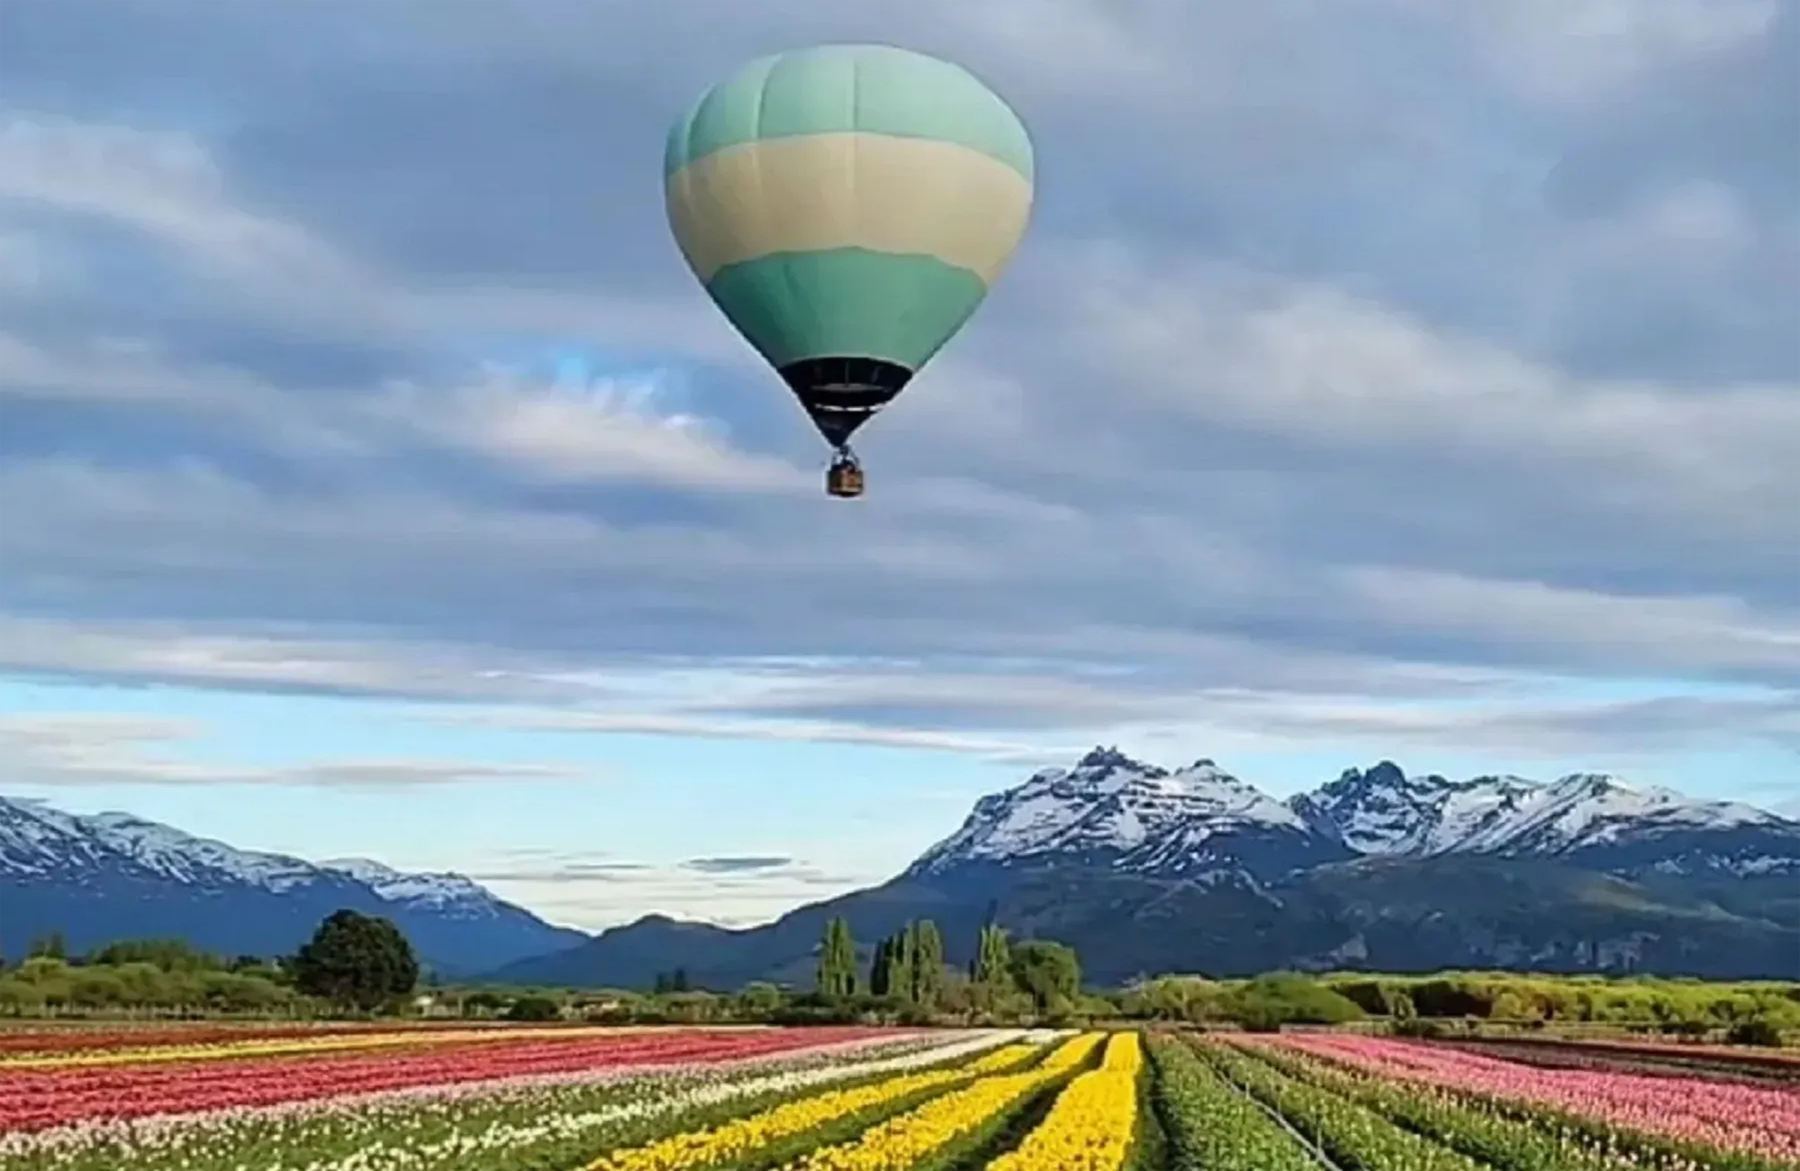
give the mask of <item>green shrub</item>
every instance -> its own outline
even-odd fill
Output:
[[[1780,1047],[1783,1043],[1783,1030],[1770,1020],[1759,1016],[1737,1023],[1730,1028],[1726,1035],[1727,1042],[1736,1045],[1767,1047]]]
[[[1356,1003],[1318,981],[1298,974],[1282,973],[1258,978],[1237,989],[1228,1002],[1229,1015],[1252,1031],[1271,1031],[1284,1023],[1332,1025],[1361,1019],[1366,1015]]]
[[[1388,1031],[1393,1036],[1421,1039],[1440,1039],[1446,1034],[1443,1026],[1437,1022],[1428,1019],[1413,1017],[1411,1018],[1397,1018],[1390,1023]]]
[[[505,1012],[505,1019],[526,1022],[539,1022],[557,1020],[561,1015],[561,1007],[555,1000],[544,996],[524,996],[514,1001]]]

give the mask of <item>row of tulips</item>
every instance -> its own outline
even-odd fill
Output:
[[[1316,1058],[1271,1046],[1258,1046],[1252,1051],[1281,1072],[1365,1106],[1387,1119],[1501,1171],[1697,1171],[1767,1166],[1742,1158],[1711,1156],[1707,1153],[1649,1141],[1591,1121],[1561,1118],[1543,1111],[1509,1112],[1492,1103],[1433,1086],[1382,1079]]]
[[[1617,1046],[1602,1048],[1586,1045],[1564,1045],[1551,1041],[1533,1040],[1529,1041],[1484,1039],[1442,1042],[1490,1058],[1548,1069],[1574,1069],[1600,1073],[1648,1075],[1681,1078],[1703,1078],[1779,1088],[1800,1088],[1800,1065],[1779,1061],[1768,1065],[1741,1059],[1630,1050]]]
[[[271,1025],[206,1022],[121,1026],[113,1024],[46,1028],[0,1029],[0,1055],[68,1053],[151,1049],[172,1045],[200,1046],[266,1039],[297,1039],[399,1031],[391,1022],[296,1022]],[[421,1021],[404,1025],[406,1031],[424,1033],[465,1030],[475,1027],[461,1021]],[[520,1027],[511,1023],[485,1026],[498,1033]]]
[[[819,1145],[811,1139],[820,1132],[848,1121],[854,1131],[949,1087],[1021,1065],[1036,1052],[1036,1045],[1009,1046],[969,1064],[912,1073],[860,1086],[789,1100],[761,1113],[735,1119],[712,1128],[681,1133],[639,1147],[616,1150],[590,1164],[587,1171],[675,1171],[730,1166],[753,1152],[763,1152],[798,1140],[807,1145]]]
[[[492,1081],[527,1075],[743,1059],[872,1034],[867,1028],[740,1032],[678,1031],[599,1035],[585,1040],[522,1040],[515,1043],[435,1048],[422,1052],[388,1053],[300,1060],[257,1059],[178,1066],[118,1066],[0,1074],[0,1132],[37,1130],[94,1119],[140,1117],[270,1105],[340,1095],[377,1092],[417,1086]]]
[[[1144,1066],[1141,1038],[1137,1032],[1122,1032],[1109,1038],[1100,1068],[1076,1076],[1058,1096],[1048,1115],[1016,1148],[989,1163],[989,1171],[1122,1171],[1131,1155],[1138,1128],[1139,1085]]]
[[[832,1096],[836,1087],[854,1089],[885,1084],[914,1070],[932,1071],[964,1064],[974,1048],[966,1039],[886,1061],[870,1061],[836,1069],[800,1070],[758,1078],[721,1081],[712,1085],[672,1091],[669,1086],[647,1087],[646,1092],[608,1110],[591,1112],[571,1125],[566,1120],[557,1138],[534,1145],[520,1142],[516,1129],[503,1144],[480,1147],[469,1141],[442,1143],[424,1152],[442,1158],[430,1171],[462,1171],[473,1163],[492,1171],[580,1167],[592,1161],[595,1152],[654,1147],[672,1135],[719,1132],[739,1118],[764,1116],[783,1105]],[[369,1164],[364,1150],[342,1163],[305,1171],[415,1171],[419,1148],[403,1148],[402,1161]],[[766,1166],[768,1152],[749,1148],[742,1153],[762,1156]],[[677,1162],[669,1166],[680,1168],[701,1165]],[[485,1136],[491,1144],[496,1137],[491,1130]],[[981,1043],[992,1050],[991,1038]]]
[[[1559,1048],[1586,1049],[1601,1053],[1609,1052],[1630,1056],[1677,1058],[1703,1058],[1762,1066],[1789,1067],[1800,1077],[1800,1049],[1750,1048],[1717,1043],[1659,1041],[1640,1038],[1584,1037],[1578,1039],[1560,1038],[1547,1042],[1527,1036],[1516,1040],[1522,1044],[1549,1044]]]
[[[526,1036],[536,1041],[616,1035],[635,1030],[576,1026],[519,1033],[497,1028],[371,1030],[325,1034],[243,1038],[224,1041],[121,1047],[76,1051],[29,1052],[0,1055],[0,1077],[17,1070],[77,1068],[111,1065],[184,1063],[257,1057],[278,1057],[429,1046],[516,1042]]]
[[[1153,1100],[1163,1126],[1169,1154],[1169,1167],[1210,1171],[1318,1171],[1318,1163],[1299,1141],[1249,1098],[1231,1086],[1187,1044],[1164,1037],[1151,1046],[1154,1067]]]
[[[558,1029],[512,1034],[510,1044],[450,1039],[423,1052],[404,1046],[287,1061],[258,1056],[212,1063],[0,1071],[0,1171],[567,1171],[937,1171],[973,1165],[1037,1103],[1051,1103],[1045,1118],[986,1171],[1126,1171],[1135,1164],[1145,1054],[1139,1033],[1087,1034],[1066,1041],[1032,1064],[1052,1035],[1001,1031],[954,1034],[845,1028],[808,1030],[607,1032]],[[1593,1074],[1536,1069],[1452,1049],[1379,1038],[1313,1034],[1213,1043],[1155,1042],[1153,1095],[1174,1168],[1233,1171],[1297,1171],[1318,1165],[1308,1141],[1347,1171],[1800,1171],[1800,1159],[1768,1148],[1800,1137],[1782,1108],[1800,1110],[1800,1095],[1663,1078],[1609,1078],[1615,1097],[1545,1088]],[[1661,1093],[1664,1113],[1694,1116],[1727,1102],[1758,1101],[1762,1111],[1716,1117],[1714,1131],[1736,1137],[1737,1155],[1687,1124],[1644,1125],[1644,1112],[1659,1107],[1622,1090]],[[1634,1101],[1628,1120],[1607,1108]]]
[[[1356,1171],[1489,1171],[1465,1154],[1398,1126],[1371,1109],[1332,1092],[1291,1077],[1233,1046],[1207,1045],[1201,1053],[1230,1082],[1280,1114],[1339,1166]]]
[[[648,1143],[666,1135],[716,1126],[735,1116],[760,1112],[797,1095],[959,1062],[1033,1035],[998,1030],[949,1036],[871,1037],[719,1065],[695,1064],[644,1071],[595,1070],[584,1080],[468,1084],[442,1096],[397,1095],[335,1109],[326,1104],[207,1116],[202,1122],[172,1118],[76,1127],[45,1134],[0,1137],[0,1171],[234,1171],[249,1166],[261,1171],[464,1171],[473,1164],[494,1171],[578,1167],[602,1151]]]
[[[1800,1095],[1787,1090],[1705,1080],[1539,1068],[1458,1050],[1382,1038],[1317,1034],[1283,1039],[1283,1045],[1340,1062],[1378,1076],[1478,1093],[1504,1100],[1526,1103],[1703,1148],[1751,1153],[1781,1164],[1800,1164]]]
[[[1105,1035],[1091,1032],[1066,1041],[1029,1070],[984,1076],[874,1126],[849,1141],[821,1146],[785,1164],[782,1171],[938,1171],[972,1149],[978,1149],[1017,1116],[1019,1112],[1090,1064]]]

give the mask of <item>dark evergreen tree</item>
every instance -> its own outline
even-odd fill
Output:
[[[883,939],[876,945],[870,967],[869,980],[869,989],[872,995],[883,998],[892,992],[891,982],[893,941],[891,936]]]
[[[291,962],[295,987],[303,993],[331,1001],[341,1007],[368,1011],[414,991],[420,972],[411,945],[391,920],[363,915],[345,908],[327,917]]]

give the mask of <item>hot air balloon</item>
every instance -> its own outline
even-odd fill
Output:
[[[974,313],[1005,266],[1028,227],[1033,197],[1034,149],[1016,112],[972,74],[958,66],[915,52],[884,45],[827,45],[760,58],[706,92],[672,129],[665,156],[666,203],[674,238],[690,266],[722,313],[782,377],[835,453],[826,481],[831,496],[860,496],[864,477],[848,442],[854,432],[891,401]]]

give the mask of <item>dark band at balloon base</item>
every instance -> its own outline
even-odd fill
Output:
[[[802,360],[782,367],[778,370],[827,442],[835,448],[843,447],[854,432],[896,396],[913,377],[913,371],[897,364],[867,357],[825,357]]]

